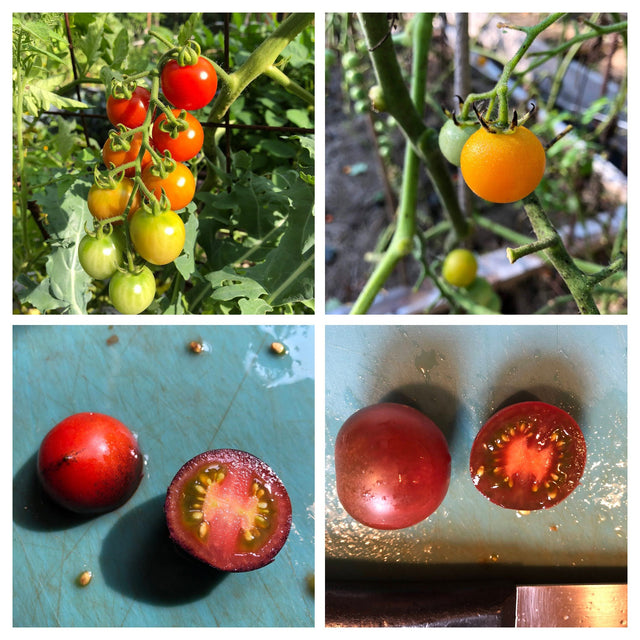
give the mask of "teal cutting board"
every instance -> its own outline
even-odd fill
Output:
[[[14,522],[13,533],[13,623],[15,627],[80,626],[241,626],[260,627],[313,626],[314,604],[311,586],[314,568],[314,345],[312,326],[14,326],[13,363]],[[273,563],[254,572],[222,574],[180,555],[167,540],[163,512],[165,490],[182,464],[195,455],[212,448],[246,449],[271,465],[287,487],[293,505],[293,523],[289,539]],[[146,460],[145,477],[132,499],[116,511],[89,519],[77,518],[53,508],[43,498],[35,476],[37,450],[45,433],[66,416],[81,411],[102,412],[116,417],[137,433]],[[94,575],[88,587],[78,587],[75,578],[86,569]],[[269,347],[274,339],[287,346],[287,354],[277,357]],[[187,347],[191,341],[199,341],[205,349],[197,356]]]
[[[486,579],[506,579],[518,582],[625,580],[627,541],[627,340],[626,327],[603,326],[330,326],[326,328],[326,537],[327,579]],[[445,433],[453,461],[449,491],[439,509],[425,521],[400,531],[377,531],[356,523],[343,509],[336,495],[333,456],[336,435],[343,422],[357,409],[385,400],[393,400],[415,405],[434,420]],[[534,398],[559,406],[571,414],[583,429],[588,449],[587,465],[580,485],[567,499],[552,509],[523,514],[496,506],[477,491],[469,476],[469,456],[473,440],[484,422],[503,404]]]

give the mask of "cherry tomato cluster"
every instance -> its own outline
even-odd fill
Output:
[[[451,457],[447,441],[437,425],[417,409],[397,403],[380,403],[359,410],[347,419],[336,436],[335,451],[336,488],[339,500],[349,515],[362,524],[377,529],[399,529],[416,525],[435,512],[446,497],[451,479]],[[494,505],[523,512],[553,507],[569,496],[578,486],[586,465],[586,442],[580,427],[570,415],[560,408],[540,401],[529,401],[507,406],[491,416],[474,438],[469,455],[469,469],[472,485]]]
[[[200,153],[204,140],[203,126],[190,111],[201,109],[213,99],[217,89],[217,76],[214,66],[200,54],[199,48],[192,41],[175,56],[168,56],[161,64],[151,91],[132,78],[113,83],[106,107],[108,119],[114,127],[101,150],[105,171],[98,171],[88,196],[88,208],[95,220],[94,231],[89,231],[79,244],[79,261],[88,275],[97,279],[110,279],[109,294],[116,311],[128,314],[141,313],[150,305],[156,295],[156,283],[152,268],[172,263],[183,252],[186,234],[184,222],[178,213],[193,201],[196,189],[196,178],[187,163]],[[159,88],[169,106],[159,98]]]

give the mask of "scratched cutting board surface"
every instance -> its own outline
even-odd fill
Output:
[[[328,579],[411,579],[492,577],[496,579],[547,581],[613,579],[625,581],[626,573],[627,527],[627,328],[604,326],[484,326],[376,327],[330,326],[326,328],[326,502],[325,541]],[[418,407],[441,427],[448,441],[452,459],[450,490],[436,513],[418,525],[398,531],[378,531],[359,524],[345,513],[336,495],[333,453],[337,432],[346,419],[358,409],[384,400],[401,401]],[[580,486],[564,501],[552,509],[522,514],[493,505],[474,488],[469,475],[469,453],[474,439],[481,426],[501,405],[536,398],[569,411],[581,426],[588,446],[587,466]]]
[[[313,327],[77,326],[15,326],[14,331],[14,538],[14,626],[186,626],[241,626],[262,627],[313,626],[314,605],[310,582],[314,572],[314,353]],[[287,487],[293,506],[293,523],[289,539],[273,563],[254,572],[223,574],[182,556],[168,543],[163,512],[165,490],[182,464],[199,453],[214,448],[234,448],[249,451],[271,465]],[[102,412],[116,417],[137,433],[146,460],[145,477],[131,500],[114,512],[88,519],[78,518],[52,507],[42,496],[35,475],[37,449],[46,432],[66,416],[81,411]],[[88,587],[77,587],[75,580],[83,570],[90,570],[94,576]],[[286,355],[276,356],[269,347],[277,339],[289,349]],[[202,342],[205,352],[196,355],[186,347],[193,339]]]

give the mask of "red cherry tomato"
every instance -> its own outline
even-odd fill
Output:
[[[147,188],[154,193],[155,197],[159,200],[163,190],[170,202],[171,209],[175,210],[179,210],[185,207],[192,201],[195,194],[196,186],[196,182],[192,172],[184,163],[177,162],[175,168],[163,178],[154,174],[151,166],[147,167],[142,174],[142,180]]]
[[[557,407],[539,401],[531,401],[511,405],[499,411],[490,418],[477,435],[471,449],[470,464],[471,477],[476,488],[492,502],[506,508],[520,510],[535,510],[549,508],[564,500],[578,485],[583,474],[586,462],[586,443],[581,429],[569,414]]]
[[[107,115],[111,123],[115,126],[122,124],[129,128],[135,128],[142,125],[146,117],[149,108],[150,100],[150,94],[149,90],[139,85],[132,93],[131,99],[118,99],[111,96],[108,97],[106,107]]]
[[[45,490],[52,499],[67,509],[80,513],[100,513],[112,510],[124,504],[135,492],[143,476],[143,459],[136,438],[126,426],[114,418],[98,413],[78,413],[65,419],[54,427],[43,439],[38,454],[38,475]]]
[[[187,124],[187,128],[183,131],[180,131],[176,137],[172,137],[170,133],[161,130],[160,125],[167,119],[164,113],[159,116],[154,123],[152,132],[153,144],[160,153],[169,150],[173,159],[182,162],[189,160],[197,155],[203,146],[204,136],[204,132],[202,127],[198,120],[192,115],[186,112],[184,118]],[[181,111],[175,108],[172,112],[176,118],[180,115]]]
[[[355,413],[341,427],[335,443],[335,466],[338,497],[346,511],[359,522],[376,529],[399,529],[414,525],[431,515],[443,501],[449,486],[451,460],[447,443],[441,431],[427,416],[408,406],[392,403],[382,403],[365,408]]]
[[[167,100],[177,108],[193,111],[201,108],[208,104],[214,97],[217,87],[217,74],[212,64],[205,58],[200,56],[196,64],[182,66],[174,59],[167,62],[164,66],[161,73],[161,84],[162,90]]]

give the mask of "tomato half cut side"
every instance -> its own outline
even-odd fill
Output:
[[[202,453],[189,461],[179,470],[168,489],[165,504],[165,511],[170,537],[184,550],[196,558],[222,571],[239,572],[255,570],[272,562],[287,540],[291,525],[292,512],[290,499],[284,485],[273,470],[259,458],[246,452],[230,449],[219,449]]]
[[[337,435],[335,446],[336,487],[339,500],[349,515],[362,524],[379,530],[400,529],[415,525],[434,513],[444,499],[449,487],[451,467],[451,459],[446,439],[436,424],[420,411],[399,403],[380,403],[359,410],[347,419]]]
[[[562,409],[543,402],[530,401],[511,405],[499,411],[488,420],[477,435],[472,446],[470,458],[470,469],[472,481],[478,490],[493,503],[505,508],[526,511],[550,508],[562,501],[577,487],[584,472],[587,448],[583,433],[573,418]]]

